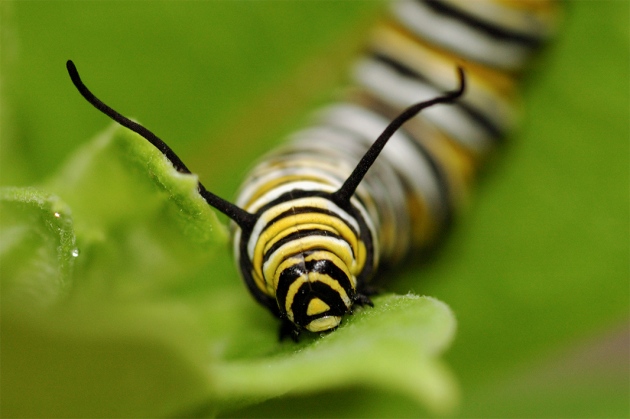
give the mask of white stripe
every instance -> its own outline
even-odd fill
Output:
[[[333,193],[338,189],[334,187],[326,184],[308,180],[299,180],[276,186],[278,187],[273,188],[262,195],[244,209],[252,213],[256,212],[261,208],[288,192],[295,190],[310,191],[319,191]]]
[[[523,35],[539,38],[545,38],[551,35],[552,31],[553,21],[549,13],[537,13],[518,6],[514,7],[511,5],[501,3],[494,0],[440,0],[444,3],[461,10],[465,13],[492,24]]]
[[[499,41],[462,22],[436,13],[428,7],[419,2],[410,0],[403,0],[394,3],[393,12],[399,21],[412,31],[428,40],[435,42],[448,48],[457,53],[494,66],[507,69],[514,69],[522,67],[530,53],[530,49],[515,42]]]
[[[441,212],[443,205],[436,177],[428,161],[418,150],[411,139],[401,131],[397,131],[383,150],[379,158],[384,159],[402,175],[411,186],[417,195],[421,196],[433,215]],[[332,125],[344,128],[357,133],[367,142],[373,143],[389,123],[385,118],[363,108],[350,104],[337,104],[324,109],[321,113],[322,117]]]
[[[401,75],[387,65],[370,59],[363,59],[355,65],[355,79],[375,94],[396,107],[405,108],[413,104],[432,99],[444,93],[434,87],[419,80]],[[457,106],[438,105],[422,111],[420,116],[429,120],[468,149],[478,154],[487,153],[492,147],[492,142],[486,130],[478,124]]]
[[[343,179],[333,174],[325,168],[308,165],[309,162],[299,161],[292,156],[286,162],[295,166],[281,168],[280,166],[271,164],[256,167],[255,171],[251,180],[240,190],[237,206],[244,206],[251,198],[254,195],[268,183],[290,176],[304,176],[317,177],[317,180],[302,181],[292,180],[273,188],[254,202],[246,206],[248,211],[253,212],[262,206],[274,199],[275,194],[264,202],[259,202],[261,198],[278,189],[286,185],[295,185],[299,182],[304,186],[303,182],[310,182],[318,185],[317,189],[308,189],[311,190],[317,190],[321,189],[321,185],[328,185],[334,190],[340,187],[343,182]],[[304,163],[303,167],[297,166]]]

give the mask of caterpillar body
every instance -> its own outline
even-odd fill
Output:
[[[235,257],[245,283],[255,299],[282,320],[281,334],[296,337],[302,331],[321,332],[335,329],[355,305],[370,305],[370,281],[381,264],[396,264],[410,252],[431,246],[444,230],[465,199],[478,166],[516,122],[517,82],[529,59],[552,33],[558,8],[554,1],[456,0],[400,0],[392,3],[388,18],[377,26],[363,56],[357,60],[352,72],[352,86],[345,100],[318,111],[312,125],[291,135],[287,144],[264,158],[245,179],[234,205],[211,193],[199,182],[199,192],[210,205],[234,220],[232,231]],[[73,63],[68,60],[67,67],[76,88],[93,106],[150,141],[183,173],[191,173],[175,153],[149,130],[119,114],[94,96],[81,81]]]

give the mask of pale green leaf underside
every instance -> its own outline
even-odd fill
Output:
[[[54,302],[69,289],[74,263],[77,252],[70,208],[55,195],[32,188],[15,188],[8,187],[0,189],[0,276],[3,302],[27,303],[46,306]]]

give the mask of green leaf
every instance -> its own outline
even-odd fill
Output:
[[[211,360],[206,353],[207,341],[194,313],[174,299],[161,299],[159,303],[151,301],[165,290],[184,287],[188,275],[210,259],[213,247],[225,245],[226,233],[214,215],[196,191],[196,176],[178,174],[158,151],[141,138],[117,126],[113,126],[74,155],[57,176],[51,178],[45,188],[65,197],[65,202],[55,195],[30,188],[4,188],[0,193],[2,225],[0,240],[2,276],[2,345],[3,363],[2,386],[3,414],[11,417],[166,416],[211,402],[211,378],[206,372]]]
[[[0,277],[3,303],[26,304],[40,306],[47,306],[55,302],[67,292],[71,284],[74,262],[78,252],[76,247],[70,208],[56,196],[31,188],[7,188],[0,188]]]
[[[78,247],[83,256],[79,259],[82,290],[90,289],[97,297],[105,289],[114,294],[158,292],[164,287],[178,286],[182,277],[197,271],[212,258],[212,250],[227,245],[226,228],[218,221],[214,212],[197,192],[197,176],[177,172],[166,158],[143,138],[117,125],[112,126],[76,152],[58,173],[47,182],[46,188],[61,196],[72,208],[75,216]]]
[[[363,309],[350,318],[336,331],[294,347],[291,343],[274,356],[250,358],[215,364],[214,372],[219,396],[231,401],[243,403],[290,395],[305,394],[355,387],[376,389],[404,394],[433,413],[452,413],[458,402],[458,391],[453,376],[438,358],[450,344],[455,332],[454,316],[445,304],[434,299],[412,295],[402,296],[390,295],[376,298],[374,309]],[[317,410],[309,413],[317,416]]]

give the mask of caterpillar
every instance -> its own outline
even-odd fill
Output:
[[[371,280],[381,265],[396,265],[412,251],[419,252],[433,245],[446,229],[467,196],[476,172],[501,139],[514,127],[517,119],[517,82],[530,59],[552,33],[558,6],[553,1],[451,0],[399,0],[392,3],[389,16],[377,25],[363,55],[356,62],[351,73],[352,85],[344,99],[319,111],[312,125],[291,135],[286,145],[270,153],[253,168],[242,185],[234,204],[209,192],[200,181],[197,190],[209,205],[231,218],[234,253],[242,278],[255,299],[281,320],[280,335],[296,338],[302,331],[319,332],[334,330],[355,306],[371,305]],[[155,146],[181,173],[192,173],[168,145],[146,128],[126,118],[102,102],[83,83],[73,62],[67,61],[67,70],[76,88],[88,102],[115,121],[137,133]]]

